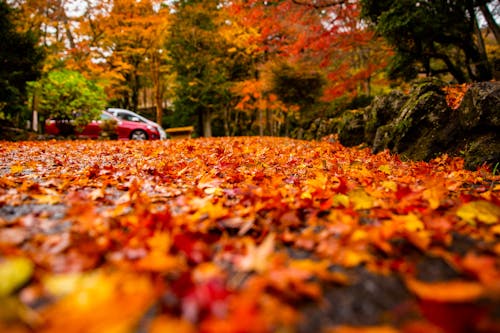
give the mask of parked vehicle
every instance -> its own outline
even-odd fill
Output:
[[[117,139],[124,140],[145,140],[160,139],[160,133],[156,127],[142,122],[122,120],[105,111],[102,111],[100,119],[92,121],[81,130],[75,133],[79,137],[92,139],[96,139],[102,136],[103,128],[106,123],[115,122],[116,124],[116,131]],[[45,123],[45,133],[51,135],[60,135],[61,133],[60,123],[55,120],[47,120]]]
[[[157,128],[160,134],[160,139],[163,140],[167,138],[167,135],[165,131],[159,124],[148,119],[132,111],[126,109],[116,108],[108,108],[107,111],[116,117],[124,120],[138,122],[142,122],[148,124]]]

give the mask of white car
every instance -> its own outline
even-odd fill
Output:
[[[154,127],[157,128],[160,135],[160,140],[165,140],[167,137],[165,130],[158,124],[136,113],[129,110],[118,108],[108,108],[106,111],[110,113],[116,117],[120,119],[137,122],[142,122]]]

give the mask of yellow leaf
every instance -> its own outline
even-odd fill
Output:
[[[6,296],[10,294],[20,287],[26,282],[30,279],[33,272],[33,264],[29,259],[21,257],[11,257],[13,258],[8,258],[1,262],[0,263],[0,297]]]
[[[302,191],[300,198],[303,199],[312,199],[312,194],[308,191],[304,191],[303,193]]]
[[[378,170],[383,172],[387,174],[391,174],[391,169],[389,165],[381,165],[378,169]]]
[[[83,275],[79,273],[70,273],[66,274],[50,275],[44,277],[43,282],[44,288],[51,294],[58,297],[66,295],[74,291],[83,278]]]
[[[395,192],[397,191],[397,183],[393,181],[384,181],[380,184],[386,189]]]
[[[374,199],[363,190],[354,190],[348,193],[350,201],[353,205],[354,210],[359,210],[370,209],[374,207]]]
[[[357,229],[351,234],[351,241],[362,241],[368,238],[368,234],[365,230]]]
[[[21,165],[18,164],[16,165],[11,166],[10,171],[13,174],[21,172],[24,170],[24,167]]]
[[[349,197],[346,195],[342,194],[338,194],[333,197],[333,205],[336,207],[340,205],[347,207],[349,206]]]
[[[397,225],[408,231],[413,232],[421,230],[423,230],[425,227],[423,223],[419,218],[419,217],[412,213],[411,213],[407,215],[393,215],[392,219]]]
[[[371,259],[369,255],[369,254],[362,252],[358,252],[351,250],[345,249],[343,252],[342,261],[342,265],[346,266],[347,267],[354,267],[360,265],[361,263],[369,261]]]
[[[460,207],[457,212],[457,216],[463,220],[470,223],[474,223],[475,221],[479,221],[488,224],[492,224],[497,223],[500,216],[500,207],[490,202],[486,201],[475,201],[464,204]]]

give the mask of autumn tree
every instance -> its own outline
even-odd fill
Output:
[[[166,10],[157,9],[152,1],[146,0],[139,1],[115,0],[105,9],[108,11],[101,11],[96,17],[90,16],[85,17],[86,27],[96,38],[95,47],[101,51],[104,58],[103,70],[113,73],[110,78],[110,92],[113,97],[113,103],[121,107],[137,110],[139,102],[139,91],[144,86],[143,77],[151,76],[151,68],[157,68],[156,65],[147,64],[147,61],[153,62],[160,61],[158,57],[161,40],[161,30],[165,27],[164,23]]]
[[[327,78],[323,91],[322,100],[331,101],[344,95],[353,96],[360,94],[370,95],[374,84],[380,83],[384,84],[383,78],[380,74],[387,62],[388,55],[390,51],[381,40],[376,38],[373,31],[360,19],[360,7],[357,1],[313,1],[286,0],[270,2],[248,1],[236,1],[233,6],[235,13],[244,18],[244,22],[250,27],[259,31],[259,42],[266,55],[265,62],[273,62],[278,63],[285,61],[304,72],[319,71]]]
[[[375,24],[378,32],[388,40],[390,44],[394,46],[396,53],[388,70],[392,76],[401,76],[405,78],[412,78],[421,73],[428,75],[437,75],[449,73],[458,82],[491,80],[492,76],[491,66],[488,61],[481,35],[478,26],[475,10],[477,4],[484,5],[485,1],[420,1],[416,0],[394,1],[384,1],[362,0],[363,15]]]
[[[41,65],[44,58],[44,52],[42,48],[37,45],[37,30],[29,30],[25,32],[19,32],[15,23],[17,20],[18,14],[4,1],[0,1],[0,30],[3,34],[0,38],[0,79],[0,118],[13,120],[17,118],[18,123],[20,119],[20,114],[26,107],[26,82],[35,80],[39,77],[41,70]]]
[[[81,74],[74,71],[60,70],[49,72],[47,76],[36,82],[30,84],[32,91],[37,91],[39,102],[38,109],[44,118],[51,118],[57,121],[62,133],[67,134],[72,134],[74,127],[84,126],[92,120],[98,118],[106,103],[106,97],[102,88],[92,81],[88,80]]]
[[[39,31],[39,42],[47,51],[47,56],[44,62],[44,71],[48,71],[52,69],[64,67],[66,59],[71,56],[72,50],[74,50],[80,38],[76,32],[78,25],[78,20],[75,15],[80,11],[81,1],[75,0],[8,0],[14,7],[19,10],[18,22],[19,26],[22,31]]]
[[[176,5],[175,13],[166,47],[170,55],[172,67],[177,76],[175,108],[176,118],[185,125],[197,121],[199,135],[208,137],[212,136],[212,119],[219,110],[226,110],[232,98],[230,90],[231,81],[247,75],[247,69],[244,64],[245,60],[239,61],[237,56],[238,50],[231,41],[222,34],[221,30],[226,24],[230,24],[223,12],[223,7],[219,1],[178,1]]]

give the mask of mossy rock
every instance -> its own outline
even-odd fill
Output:
[[[342,145],[349,147],[356,146],[366,142],[365,135],[365,126],[367,118],[366,110],[353,110],[345,113],[342,119],[339,130],[339,140]]]
[[[469,142],[464,155],[465,164],[465,168],[472,170],[476,169],[484,164],[488,165],[493,166],[500,162],[500,135],[497,131],[497,133],[490,133],[478,136]]]
[[[397,115],[390,124],[378,127],[373,143],[373,150],[376,152],[387,149],[405,156],[410,159],[419,160],[427,160],[432,158],[439,154],[445,143],[449,138],[449,134],[454,132],[454,129],[459,125],[453,125],[446,130],[447,135],[443,136],[440,132],[443,127],[449,126],[451,118],[451,110],[447,105],[445,97],[442,91],[442,86],[438,80],[429,80],[420,83],[412,89],[412,93],[407,97],[402,99],[404,102]]]
[[[477,127],[500,127],[500,82],[480,82],[472,85],[466,92],[458,110],[458,114],[461,124],[464,129],[471,130]]]
[[[375,98],[372,104],[367,109],[367,121],[365,125],[365,136],[366,142],[373,142],[378,128],[389,123],[396,117],[397,117],[401,109],[408,99],[409,97],[399,90],[394,90],[387,94]]]

